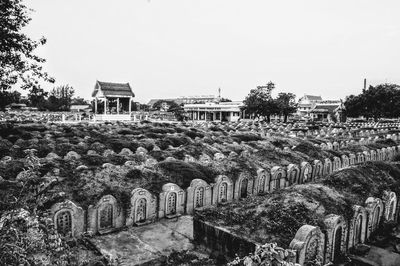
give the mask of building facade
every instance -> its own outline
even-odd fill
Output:
[[[345,108],[343,102],[339,100],[340,101],[334,100],[329,100],[325,101],[322,101],[317,103],[313,105],[309,113],[311,117],[312,121],[334,122],[345,122],[345,118],[344,113]]]
[[[233,122],[237,121],[241,118],[242,114],[241,108],[244,104],[241,102],[207,102],[209,103],[193,104],[185,104],[184,107],[185,112],[187,113],[190,120],[199,121],[228,121]]]
[[[148,103],[149,107],[152,108],[155,103],[159,101],[168,102],[174,102],[179,105],[184,104],[204,103],[211,102],[215,102],[219,100],[218,98],[213,95],[203,95],[199,96],[185,96],[176,98],[162,99],[151,99]]]
[[[322,101],[322,97],[321,96],[305,95],[299,99],[298,105],[297,114],[302,117],[309,117],[309,113],[314,104],[318,103]]]

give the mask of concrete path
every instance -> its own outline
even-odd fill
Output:
[[[400,255],[397,253],[392,252],[375,246],[370,246],[370,248],[369,252],[361,257],[352,255],[350,257],[358,261],[360,261],[369,265],[376,266],[399,266],[400,264]]]
[[[136,265],[149,264],[154,265],[161,264],[164,259],[173,251],[192,250],[193,246],[191,242],[193,239],[193,220],[191,216],[182,216],[178,218],[169,220],[168,219],[160,220],[155,223],[139,227],[133,227],[123,231],[106,235],[96,236],[91,239],[92,243],[98,248],[103,255],[111,257],[116,261],[116,265]]]

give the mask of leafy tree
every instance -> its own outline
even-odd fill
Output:
[[[183,104],[180,105],[175,102],[176,101],[166,100],[158,100],[158,101],[154,103],[152,109],[160,111],[162,108],[163,104],[166,104],[167,108],[167,112],[173,112],[177,120],[182,121],[185,119]],[[142,110],[142,105],[141,108]]]
[[[50,82],[54,82],[54,79],[48,76],[41,65],[46,60],[34,54],[34,51],[37,47],[46,43],[46,39],[42,37],[40,40],[33,40],[21,31],[30,21],[29,12],[30,10],[23,4],[23,0],[2,0],[0,4],[0,91],[3,92],[10,90],[12,86],[19,82],[21,83],[23,89],[31,89],[32,103],[35,105],[42,101],[42,93],[38,84],[39,80]]]
[[[260,117],[266,117],[268,122],[270,122],[270,116],[277,112],[277,108],[276,103],[272,98],[271,93],[275,86],[271,81],[264,86],[259,86],[255,89],[252,89],[245,99],[244,101],[244,105],[243,109],[249,114],[259,118]]]
[[[168,106],[168,108],[172,106],[176,107],[177,105],[177,103],[173,101],[167,100],[159,100],[153,104],[152,109],[155,110],[160,111],[162,108],[164,104]]]
[[[289,115],[293,113],[297,111],[297,105],[295,101],[295,94],[291,93],[283,93],[283,92],[278,94],[278,96],[276,100],[276,104],[278,109],[279,114],[284,116],[284,121],[286,124],[288,116]]]
[[[146,104],[141,104],[137,102],[136,105],[136,109],[139,110],[144,111],[148,111],[150,110],[150,106]]]
[[[47,108],[52,111],[65,111],[69,110],[72,102],[72,98],[74,94],[74,90],[71,86],[67,85],[63,85],[55,88],[50,92],[50,95],[48,101]]]
[[[5,106],[12,103],[19,103],[20,101],[21,95],[22,94],[16,91],[11,92],[9,91],[4,91],[0,90],[0,110],[4,110]]]
[[[183,104],[179,105],[177,103],[173,102],[173,104],[169,106],[168,112],[173,112],[175,116],[175,117],[178,121],[182,121],[186,118],[185,113],[183,106]]]
[[[346,111],[347,116],[353,117],[357,117],[362,116],[365,112],[365,106],[364,97],[361,95],[354,96],[356,95],[349,95],[351,96],[347,96],[344,103]]]
[[[88,101],[87,101],[84,99],[80,97],[76,97],[71,100],[71,104],[78,105],[85,105],[89,104]]]
[[[31,84],[30,90],[28,94],[28,97],[29,103],[31,106],[39,108],[41,110],[45,108],[46,102],[46,98],[48,94],[48,92],[45,92],[37,83],[35,84]]]
[[[222,98],[221,97],[220,102],[232,102],[232,100],[227,98]]]
[[[368,89],[364,89],[361,94],[357,95],[351,95],[347,97],[344,104],[347,112],[347,116],[353,117],[364,116],[368,119],[369,118],[374,118],[374,120],[381,118],[394,118],[400,116],[400,86],[395,84],[381,84],[377,86],[370,86]]]

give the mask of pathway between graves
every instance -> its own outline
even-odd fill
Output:
[[[134,227],[115,233],[93,237],[91,241],[104,256],[110,257],[115,260],[116,264],[121,265],[140,265],[144,264],[161,265],[167,256],[173,251],[193,250],[194,246],[191,242],[193,239],[193,220],[192,216],[185,215],[174,219],[163,219],[151,224],[138,227]]]

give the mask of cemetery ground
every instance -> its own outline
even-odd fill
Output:
[[[3,260],[23,259],[34,265],[39,259],[53,265],[55,261],[63,261],[70,265],[100,265],[114,260],[131,263],[141,262],[141,258],[167,259],[173,266],[189,261],[202,261],[204,266],[212,263],[208,258],[186,253],[168,255],[174,250],[191,250],[193,234],[190,215],[205,207],[195,217],[219,223],[260,243],[275,242],[287,249],[297,230],[304,224],[320,226],[324,215],[333,213],[350,218],[352,204],[363,205],[367,196],[381,197],[386,190],[399,195],[399,171],[397,162],[385,163],[380,161],[398,160],[395,153],[398,142],[398,125],[348,124],[313,125],[295,124],[271,124],[252,122],[217,124],[213,123],[194,124],[190,123],[82,123],[71,124],[6,122],[0,124],[0,178],[1,242],[16,241],[19,249],[2,250]],[[290,217],[299,217],[295,224]],[[17,237],[9,232],[18,231]],[[350,197],[348,201],[340,192]],[[18,242],[15,237],[25,240]]]

